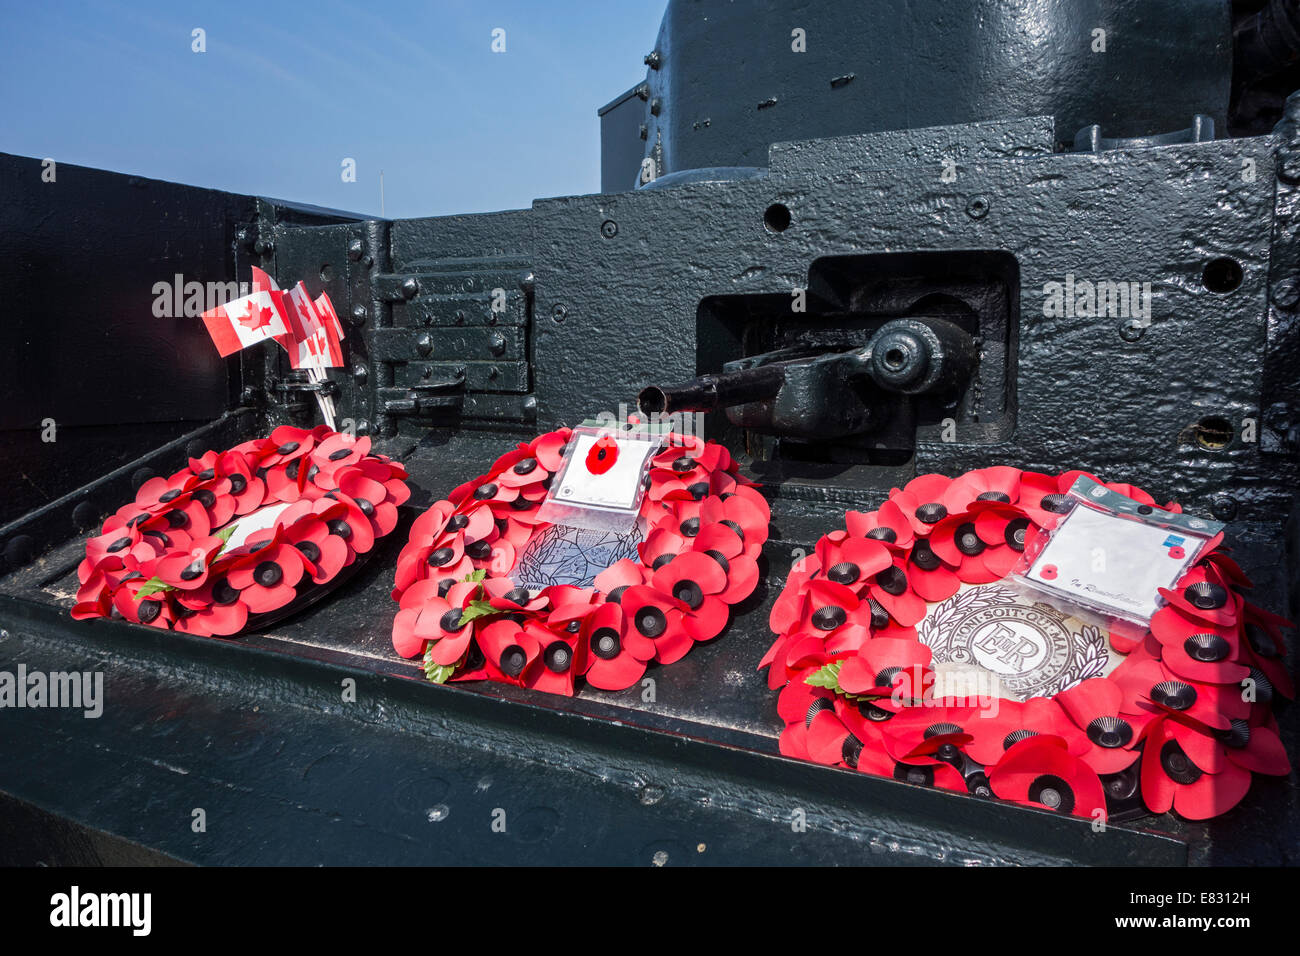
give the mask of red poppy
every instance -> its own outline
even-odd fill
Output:
[[[953,480],[944,493],[942,502],[950,516],[966,512],[974,502],[990,502],[1011,505],[1017,501],[1020,493],[1021,470],[1006,466],[995,466],[969,472]]]
[[[917,477],[908,482],[902,490],[894,489],[889,497],[901,510],[916,536],[927,536],[936,524],[948,515],[948,510],[943,501],[952,480],[940,474],[925,474]]]
[[[1018,506],[1034,524],[1047,529],[1054,527],[1061,517],[1072,509],[1073,505],[1067,492],[1070,486],[1061,487],[1062,482],[1056,477],[1033,472],[1022,472]]]
[[[929,647],[916,641],[894,638],[873,638],[856,654],[847,656],[838,673],[838,685],[844,693],[872,698],[878,707],[894,712],[925,699],[933,684],[932,653]]]
[[[1137,758],[1141,735],[1151,716],[1143,714],[1122,713],[1123,692],[1116,682],[1102,678],[1092,678],[1058,694],[1055,699],[1087,742],[1087,749],[1077,755],[1086,761],[1097,774],[1107,775],[1126,770]]]
[[[429,642],[436,642],[430,657],[434,663],[443,666],[455,665],[466,652],[475,629],[473,621],[463,621],[464,610],[478,591],[478,585],[471,582],[456,583],[446,590],[444,597],[436,583],[429,578],[415,583],[403,596],[400,610],[394,621],[393,646],[402,657],[414,657],[424,652]]]
[[[869,597],[880,605],[894,621],[905,627],[912,627],[924,618],[926,611],[926,600],[913,589],[908,573],[908,563],[905,557],[895,556],[890,566],[879,572],[868,582]]]
[[[989,506],[977,507],[971,513],[976,533],[985,546],[978,558],[993,580],[998,580],[1007,576],[1018,564],[1028,544],[1039,529],[1016,508],[995,503]]]
[[[231,585],[239,590],[241,599],[253,613],[264,613],[283,607],[296,597],[296,587],[306,571],[303,555],[295,548],[276,538],[272,538],[259,547],[240,557],[231,565],[228,578]]]
[[[177,550],[157,559],[153,567],[153,575],[171,588],[183,590],[193,590],[201,587],[206,583],[210,563],[225,544],[220,537],[210,536],[191,542],[192,546],[188,552]]]
[[[1182,680],[1157,660],[1129,656],[1110,676],[1124,695],[1120,711],[1125,714],[1157,716],[1175,712],[1212,730],[1226,730],[1233,719],[1245,719],[1249,714],[1250,704],[1243,699],[1240,685],[1233,684],[1214,684]]]
[[[269,469],[307,456],[314,448],[316,440],[311,431],[285,425],[275,429],[270,436],[271,449],[261,458],[261,465]]]
[[[646,613],[656,605],[648,603],[626,610],[619,604],[605,603],[583,618],[579,636],[587,662],[584,678],[593,686],[605,690],[622,690],[635,684],[645,672],[648,662],[656,656],[657,648],[652,638],[644,633],[643,628],[662,635],[657,623],[642,621],[642,627],[633,626],[633,614]]]
[[[845,516],[848,535],[856,537],[864,537],[879,540],[892,547],[901,550],[910,548],[915,537],[911,523],[897,502],[891,499],[885,501],[877,511],[867,513],[848,511]]]
[[[241,599],[241,593],[225,578],[210,575],[202,588],[195,592],[184,592],[176,596],[177,613],[175,629],[203,636],[231,636],[243,630],[247,623],[250,612],[248,605]]]
[[[963,724],[973,739],[966,749],[973,759],[986,766],[996,764],[1010,747],[1030,736],[1056,736],[1067,740],[1072,753],[1079,755],[1087,749],[1086,741],[1073,725],[1057,700],[1035,696],[1024,701],[1002,698],[993,699],[987,708],[976,712],[974,716]]]
[[[687,635],[694,641],[707,641],[716,636],[726,625],[729,618],[729,608],[720,596],[727,586],[727,574],[718,562],[706,554],[691,551],[679,554],[656,570],[652,577],[652,586],[660,592],[676,599],[683,608],[682,625]]]
[[[760,573],[756,558],[747,551],[743,541],[732,529],[720,524],[706,524],[700,526],[697,534],[690,539],[690,550],[707,556],[717,563],[724,573],[725,586],[718,596],[726,605],[734,605],[750,596],[758,584]]]
[[[576,679],[587,670],[589,662],[589,645],[581,636],[549,628],[539,622],[530,620],[525,623],[524,628],[538,644],[539,652],[536,659],[525,675],[525,686],[548,693],[573,696]]]
[[[1039,735],[1026,738],[1014,744],[989,772],[989,783],[994,793],[1000,798],[1031,806],[1090,819],[1106,819],[1105,793],[1098,775],[1081,759],[1071,754],[1065,739],[1051,735]]]

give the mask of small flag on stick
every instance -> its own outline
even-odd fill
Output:
[[[323,293],[313,301],[301,281],[288,292],[280,290],[274,279],[254,265],[251,294],[204,312],[202,318],[214,343],[223,357],[270,339],[278,342],[288,352],[291,368],[305,370],[311,382],[319,386],[327,379],[326,368],[343,366],[341,341],[344,337],[343,327],[327,294]],[[335,409],[332,399],[318,390],[315,394],[322,416],[331,429],[335,429]]]

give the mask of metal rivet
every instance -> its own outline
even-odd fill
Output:
[[[611,239],[618,235],[618,226],[616,222],[612,220],[605,220],[601,225],[600,230],[603,237],[607,239]]]
[[[365,251],[365,246],[361,239],[354,239],[349,242],[347,250],[348,258],[352,261],[359,261]]]
[[[489,348],[493,355],[502,356],[506,350],[506,340],[503,334],[499,332],[493,332],[489,338]]]
[[[660,114],[662,107],[662,102],[660,97],[654,97],[650,102],[649,110],[652,116],[657,116]]]
[[[1140,324],[1135,320],[1131,319],[1120,324],[1119,331],[1121,338],[1128,342],[1136,342],[1142,337],[1145,331],[1145,325]]]
[[[1274,283],[1271,293],[1271,300],[1277,307],[1288,310],[1293,309],[1300,301],[1300,281],[1295,277],[1288,277]]]
[[[988,198],[982,195],[973,197],[968,203],[965,210],[970,218],[978,220],[984,217],[988,212],[991,204]]]
[[[353,376],[355,381],[359,384],[365,384],[368,378],[368,369],[364,364],[359,364],[353,367]]]
[[[419,290],[419,282],[413,277],[409,277],[402,282],[401,291],[404,298],[409,299],[415,296]]]
[[[357,435],[362,436],[369,434],[371,430],[371,426],[367,419],[362,419],[356,423],[355,430]]]
[[[15,567],[27,564],[32,559],[34,548],[34,542],[30,536],[20,534],[9,540],[4,549],[5,558]]]
[[[536,281],[534,273],[530,272],[520,278],[520,289],[526,293],[533,293]]]
[[[88,501],[81,501],[73,509],[73,520],[78,529],[88,529],[94,525],[98,516],[97,509]]]
[[[1236,518],[1239,509],[1238,502],[1233,497],[1227,496],[1221,496],[1213,500],[1211,511],[1215,519],[1221,521],[1230,521]]]
[[[643,59],[643,63],[652,69],[656,70],[660,69],[662,62],[661,54],[656,50],[645,55]]]
[[[151,478],[155,476],[154,470],[147,467],[142,467],[133,472],[131,478],[132,486],[138,489],[142,485]]]
[[[421,334],[416,341],[416,348],[421,356],[426,356],[430,355],[433,349],[433,344],[431,338],[428,334]]]
[[[253,245],[254,252],[260,255],[268,255],[274,251],[274,244],[271,240],[259,239]]]
[[[367,310],[364,305],[358,304],[353,309],[351,314],[354,324],[359,325],[364,324],[367,318]]]
[[[552,317],[554,322],[561,323],[567,318],[569,309],[565,306],[558,303],[552,310]]]

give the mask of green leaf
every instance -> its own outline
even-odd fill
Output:
[[[838,674],[842,666],[843,661],[830,661],[817,671],[805,678],[805,683],[811,686],[827,688],[837,693],[843,693],[839,687]]]
[[[177,588],[164,582],[156,576],[147,581],[136,593],[134,598],[137,602],[150,595],[158,592],[176,590]]]
[[[227,543],[236,531],[236,523],[231,523],[225,527],[214,532],[212,535]]]
[[[462,611],[460,622],[461,627],[480,617],[502,613],[502,610],[494,607],[486,600],[473,600]]]
[[[469,582],[476,583],[481,582],[486,578],[487,574],[486,569],[479,569],[468,574],[463,580],[465,582]]]
[[[455,673],[456,665],[438,665],[430,662],[425,664],[424,669],[427,679],[431,682],[438,684],[444,683]]]
[[[464,662],[465,657],[451,665],[442,665],[432,662],[432,652],[437,642],[432,642],[424,653],[423,668],[427,679],[431,682],[439,684],[446,682]]]

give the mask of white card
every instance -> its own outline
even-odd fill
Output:
[[[575,444],[570,461],[553,496],[557,502],[567,505],[623,510],[632,508],[636,501],[646,459],[661,447],[663,441],[626,438],[617,438],[617,459],[608,470],[600,474],[593,474],[586,466],[587,456],[599,435],[579,433],[575,435]]]
[[[1160,527],[1079,505],[1062,519],[1046,545],[1024,575],[1034,586],[1072,598],[1085,605],[1145,623],[1162,603],[1157,589],[1172,587],[1194,559],[1203,541],[1179,529]]]

